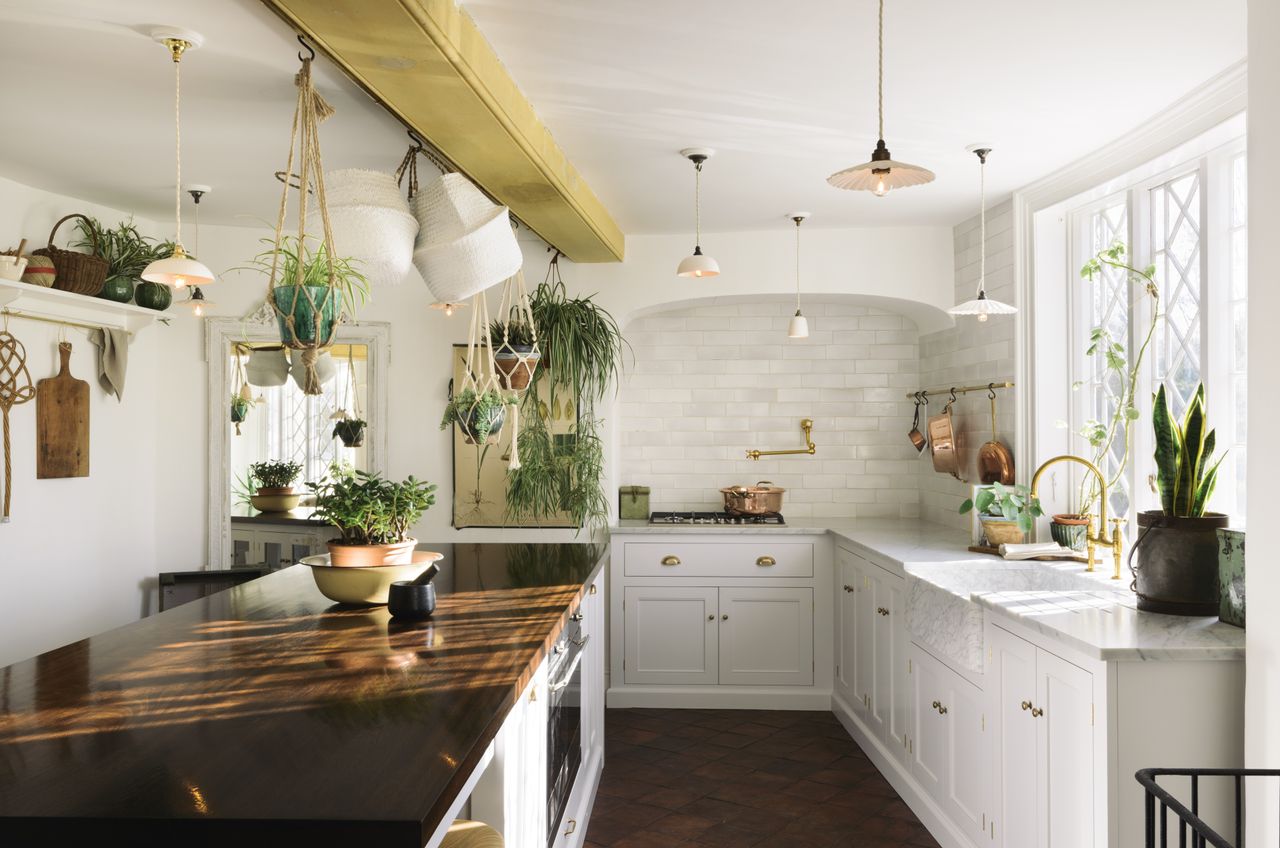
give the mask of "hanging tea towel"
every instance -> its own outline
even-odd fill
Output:
[[[510,223],[508,208],[494,204],[462,174],[451,173],[444,175],[416,195],[412,205],[420,225],[414,262],[437,301],[451,303],[461,302],[511,277],[521,268],[523,257]]]
[[[100,329],[92,331],[89,335],[90,341],[100,348],[98,367],[98,379],[103,390],[116,396],[118,401],[122,402],[128,363],[128,353],[130,336],[127,331],[119,329]]]

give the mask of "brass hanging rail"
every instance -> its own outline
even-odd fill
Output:
[[[956,395],[974,392],[1013,388],[1015,384],[1011,381],[1004,381],[978,385],[932,389],[925,391],[906,393],[905,398],[914,399],[918,397],[943,396]]]
[[[0,318],[14,318],[89,330],[121,329],[129,336],[133,336],[133,331],[122,328],[108,327],[104,325],[81,322],[65,319],[60,319],[42,316],[3,307],[0,311]]]

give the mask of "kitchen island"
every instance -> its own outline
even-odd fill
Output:
[[[0,836],[6,844],[85,844],[115,837],[140,845],[344,845],[353,843],[409,848],[435,844],[460,809],[521,695],[545,668],[544,659],[574,613],[601,589],[608,548],[590,545],[420,545],[444,553],[436,614],[424,622],[402,624],[391,620],[385,607],[343,607],[320,595],[306,566],[296,566],[112,631],[58,649],[0,670]],[[603,679],[590,676],[583,683],[603,690]],[[582,775],[600,769],[584,760]],[[534,733],[530,745],[547,744]]]

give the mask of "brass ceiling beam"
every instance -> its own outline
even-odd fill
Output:
[[[437,149],[486,192],[505,205],[544,240],[575,262],[622,261],[624,254],[624,234],[554,140],[471,18],[451,0],[263,0],[264,4],[310,40],[391,113]]]

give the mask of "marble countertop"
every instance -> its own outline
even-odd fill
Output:
[[[616,535],[665,534],[723,536],[832,534],[839,542],[872,555],[877,561],[900,567],[909,581],[908,619],[914,635],[962,666],[980,673],[982,648],[980,628],[982,613],[1010,620],[1063,642],[1086,655],[1102,660],[1175,660],[1244,659],[1245,631],[1210,617],[1179,617],[1138,611],[1127,579],[1110,580],[1108,563],[1100,563],[1097,572],[1086,573],[1083,564],[1071,562],[1006,561],[994,556],[969,552],[968,532],[916,519],[809,519],[785,526],[651,526],[645,521],[623,521],[611,531]]]

